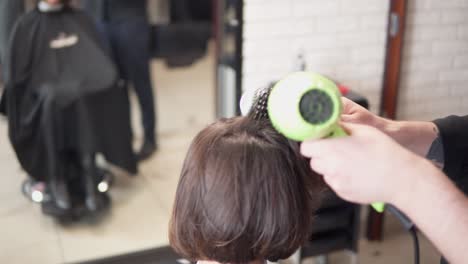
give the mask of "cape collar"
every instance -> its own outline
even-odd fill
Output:
[[[57,12],[62,10],[64,6],[63,4],[52,5],[47,3],[48,2],[41,1],[38,3],[38,7],[39,11],[44,12]]]

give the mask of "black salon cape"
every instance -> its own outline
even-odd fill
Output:
[[[38,180],[44,180],[57,187],[67,181],[66,177],[79,170],[83,159],[93,153],[102,153],[109,162],[131,173],[136,173],[136,163],[131,144],[132,137],[130,124],[128,95],[125,87],[117,85],[118,78],[114,66],[101,47],[98,35],[90,19],[80,11],[67,7],[60,12],[43,13],[36,9],[19,19],[12,34],[7,60],[6,87],[1,105],[8,118],[10,141],[24,170],[32,177]]]

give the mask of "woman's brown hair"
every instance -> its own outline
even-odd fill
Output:
[[[191,261],[208,260],[224,263],[243,263],[260,259],[266,259],[273,261],[289,257],[309,238],[313,215],[319,204],[321,191],[324,185],[321,177],[311,171],[307,160],[300,155],[298,143],[290,141],[275,131],[267,120],[254,120],[248,117],[237,117],[217,121],[200,132],[193,141],[186,156],[177,190],[170,227],[170,242],[175,251]]]

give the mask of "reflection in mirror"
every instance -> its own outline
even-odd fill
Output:
[[[0,165],[3,175],[0,190],[1,239],[0,262],[21,263],[73,263],[106,258],[110,262],[116,256],[118,261],[133,255],[144,260],[144,250],[157,249],[149,253],[152,259],[169,260],[175,263],[176,257],[168,248],[167,228],[183,158],[193,135],[215,119],[215,45],[212,35],[212,1],[199,0],[196,4],[185,0],[169,1],[165,0],[117,1],[95,0],[59,1],[29,1],[8,0],[0,2],[0,45],[2,72],[2,107],[7,117],[0,120]]]

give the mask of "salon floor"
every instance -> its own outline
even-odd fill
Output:
[[[197,131],[214,119],[214,74],[213,51],[209,56],[198,62],[193,67],[180,69],[169,69],[161,62],[153,62],[153,78],[157,95],[159,152],[148,161],[140,164],[140,174],[134,177],[123,175],[117,175],[116,183],[111,192],[113,202],[112,209],[102,220],[92,223],[88,222],[64,226],[43,215],[38,206],[26,200],[20,193],[20,185],[25,176],[18,164],[7,140],[7,128],[4,120],[0,121],[0,263],[72,263],[128,253],[157,247],[168,246],[167,229],[172,203],[183,158],[190,141]],[[370,243],[363,239],[360,243],[359,263],[411,263],[413,254],[411,237],[401,230],[393,218],[386,218],[385,239],[383,243]],[[426,239],[422,239],[422,263],[438,263],[439,255]],[[329,263],[349,263],[349,254],[338,253],[330,256]],[[133,115],[137,139],[141,134],[138,125],[138,110],[134,107]],[[312,264],[315,260],[305,260]]]

